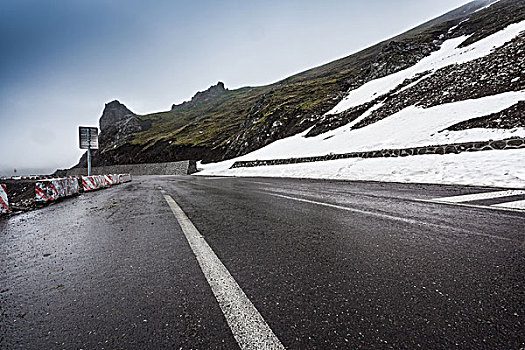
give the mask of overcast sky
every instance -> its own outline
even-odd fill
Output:
[[[296,73],[353,53],[370,45],[393,36],[468,2],[464,0],[362,0],[232,1],[198,1],[10,0],[0,0],[0,175],[12,175],[15,168],[21,173],[47,173],[76,164],[82,152],[78,147],[78,125],[97,126],[105,103],[117,99],[137,114],[143,114],[170,109],[171,104],[190,99],[193,94],[221,80],[230,89],[271,83]]]

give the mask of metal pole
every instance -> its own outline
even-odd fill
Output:
[[[87,141],[88,145],[87,152],[87,166],[88,176],[91,176],[91,154],[90,145],[91,139],[90,134],[90,130],[88,127],[87,132]]]

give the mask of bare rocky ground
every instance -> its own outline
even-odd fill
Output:
[[[35,186],[36,180],[14,180],[2,180],[1,182],[5,184],[6,186],[9,203],[10,211],[11,215],[27,211],[36,209],[37,205],[35,201]]]
[[[491,128],[510,129],[518,127],[525,127],[525,101],[521,101],[509,108],[497,113],[491,114],[487,116],[471,119],[454,125],[448,128],[448,130],[455,131],[476,128]]]

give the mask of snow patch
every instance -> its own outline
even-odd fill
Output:
[[[450,28],[448,32],[449,35],[451,33],[456,29],[462,24],[470,20],[470,18],[467,18],[463,20],[458,23],[458,25],[456,25]]]
[[[268,177],[315,178],[328,179],[357,180],[412,183],[431,183],[454,184],[516,188],[523,188],[525,184],[525,168],[521,165],[525,157],[525,148],[520,150],[486,151],[480,152],[439,155],[423,155],[414,157],[358,159],[354,158],[322,162],[267,166],[247,168],[240,168],[217,171],[210,168],[195,175],[259,176]]]
[[[422,146],[506,138],[514,136],[525,136],[525,128],[507,129],[473,129],[451,132],[440,132],[457,123],[499,112],[510,107],[521,100],[525,100],[525,90],[504,93],[497,95],[440,105],[425,109],[420,107],[410,106],[386,118],[362,128],[356,129],[350,129],[358,120],[322,134],[312,137],[305,137],[307,131],[300,134],[276,141],[258,150],[238,158],[236,160],[246,160],[317,156],[332,153],[341,153]],[[380,106],[376,105],[365,113],[365,117]]]

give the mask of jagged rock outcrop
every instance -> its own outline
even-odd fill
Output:
[[[144,130],[150,127],[152,122],[149,120],[142,120],[139,118],[123,104],[116,100],[106,104],[99,122],[100,128],[99,142],[100,148],[100,153],[113,148],[124,142],[132,139],[134,134]]]
[[[101,117],[100,118],[99,123],[101,131],[107,130],[110,127],[116,124],[121,122],[126,119],[133,117],[136,114],[131,111],[123,104],[117,100],[106,103]]]
[[[218,82],[217,84],[212,86],[206,90],[201,92],[197,92],[190,101],[186,101],[182,103],[177,105],[173,103],[171,110],[186,111],[193,108],[206,104],[215,100],[222,96],[227,90],[223,82]]]
[[[99,120],[100,133],[99,134],[99,150],[92,150],[92,165],[96,166],[109,164],[107,159],[105,154],[133,139],[136,133],[146,130],[151,126],[152,120],[143,120],[116,99],[106,104],[102,114]],[[84,153],[79,162],[75,167],[87,167],[87,153]]]

